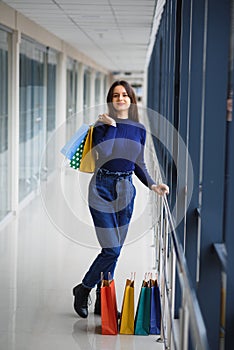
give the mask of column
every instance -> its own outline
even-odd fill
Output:
[[[19,203],[19,65],[21,33],[17,30],[13,32],[12,39],[11,51],[8,56],[12,58],[11,65],[9,65],[9,94],[10,98],[9,109],[9,143],[10,165],[11,182],[10,180],[11,188],[11,208],[12,212],[16,215],[18,211]]]

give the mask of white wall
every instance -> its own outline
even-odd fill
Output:
[[[19,115],[19,59],[21,38],[23,34],[38,43],[56,50],[59,54],[59,58],[56,95],[56,128],[66,120],[66,62],[68,56],[77,61],[79,73],[83,71],[83,66],[88,66],[93,73],[98,72],[103,76],[107,76],[110,82],[110,74],[105,68],[99,65],[91,58],[86,56],[58,37],[54,35],[2,2],[0,2],[0,26],[12,32],[12,42],[9,51],[10,60],[9,73],[9,95],[8,118],[10,163],[9,170],[10,186],[9,193],[11,193],[10,206],[10,211],[16,215],[23,203],[19,204]],[[81,73],[78,80],[78,103],[77,110],[82,110],[83,106],[83,92],[82,88],[83,84]],[[94,100],[95,86],[91,86],[95,81],[91,78],[90,90],[92,93],[92,104]],[[102,96],[100,100],[104,100],[104,96],[106,92],[102,83]]]

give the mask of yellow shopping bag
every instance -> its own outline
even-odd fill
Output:
[[[134,334],[134,283],[135,273],[133,279],[127,279],[126,282],[123,300],[122,305],[121,315],[120,324],[120,328],[119,333],[122,334]]]
[[[92,149],[93,145],[93,126],[90,126],[88,132],[85,142],[79,169],[80,171],[88,173],[93,173],[95,170],[95,161],[94,150]]]

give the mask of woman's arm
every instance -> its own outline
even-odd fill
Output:
[[[112,153],[112,151],[115,139],[116,131],[117,131],[116,124],[115,122],[115,125],[110,123],[109,124],[101,122],[98,121],[95,125],[93,135],[93,145],[101,158],[105,158],[109,157]]]
[[[169,187],[165,184],[158,184],[158,186],[149,174],[144,160],[144,153],[146,137],[146,131],[147,130],[143,129],[142,138],[142,144],[141,151],[137,159],[135,166],[135,171],[134,171],[136,175],[140,180],[141,182],[159,195],[163,196],[165,194],[169,194]]]

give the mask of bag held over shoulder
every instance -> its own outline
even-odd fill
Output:
[[[61,150],[61,153],[65,155],[66,158],[70,160],[69,165],[74,169],[78,169],[83,172],[92,173],[95,171],[95,161],[94,152],[92,148],[93,140],[92,142],[93,134],[93,130],[94,126],[92,125],[83,124]]]

